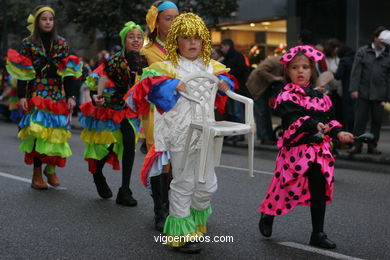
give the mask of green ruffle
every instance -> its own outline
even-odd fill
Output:
[[[212,209],[210,205],[209,207],[203,210],[198,210],[191,207],[190,209],[191,215],[193,218],[196,226],[206,226],[208,217],[212,214]]]
[[[85,144],[84,154],[84,158],[89,158],[99,160],[103,159],[103,158],[109,154],[109,147],[113,144]],[[118,160],[122,160],[123,150],[124,150],[122,134],[120,130],[121,129],[118,129],[112,132],[112,133],[117,141],[113,146],[113,151],[117,156]]]
[[[29,81],[35,79],[36,75],[36,73],[34,69],[21,69],[15,66],[11,63],[9,63],[7,62],[6,68],[9,74],[10,74],[19,80],[24,80]]]
[[[98,81],[99,78],[90,76],[88,76],[85,81],[86,86],[87,86],[90,91],[97,91],[97,87]]]
[[[152,69],[145,69],[143,72],[140,80],[143,80],[145,78],[158,76],[162,76],[165,74],[162,74],[162,73]]]
[[[73,70],[72,68],[66,67],[67,68],[63,71],[62,72],[58,70],[58,75],[62,77],[63,80],[66,77],[71,76],[77,78],[81,77],[82,75],[82,65],[81,68],[77,71]]]
[[[71,156],[72,154],[70,147],[68,143],[51,143],[43,140],[39,138],[35,138],[31,136],[29,136],[24,139],[20,145],[21,152],[22,151],[28,153],[32,153],[35,143],[35,149],[38,153],[43,154],[45,154],[49,156],[58,156],[62,158],[65,158]]]
[[[167,217],[164,227],[164,233],[170,236],[183,236],[188,234],[195,233],[197,230],[194,219],[192,215],[189,216],[184,218],[182,218],[170,216]]]

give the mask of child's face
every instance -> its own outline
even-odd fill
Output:
[[[126,37],[125,44],[126,51],[134,51],[139,52],[143,45],[143,36],[140,30],[139,30],[135,28],[128,32]]]
[[[179,36],[177,39],[178,43],[178,47],[180,55],[187,59],[192,60],[194,60],[198,58],[200,53],[201,53],[203,41],[199,36],[191,36],[193,37],[185,36]]]
[[[312,69],[309,58],[303,55],[299,56],[296,56],[288,65],[288,67],[287,72],[291,80],[294,84],[300,85],[304,85],[309,82],[310,78],[312,74]]]
[[[38,26],[42,32],[47,32],[45,33],[52,31],[52,30],[54,26],[54,18],[51,12],[47,11],[44,11],[39,17]]]

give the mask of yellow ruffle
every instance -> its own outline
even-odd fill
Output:
[[[230,69],[226,67],[226,66],[219,62],[212,59],[211,58],[210,63],[213,68],[213,70],[214,74],[218,74],[222,72],[229,72],[230,70]]]
[[[154,70],[158,72],[164,74],[162,75],[167,76],[173,78],[179,78],[173,66],[169,64],[167,64],[163,62],[156,62],[154,63],[145,69],[146,70]]]
[[[197,232],[199,233],[206,234],[207,232],[207,226],[205,225],[201,225],[197,226]]]
[[[200,242],[198,239],[204,235],[200,232],[194,232],[186,235],[180,236],[167,236],[167,242],[166,244],[172,247],[179,247],[183,246],[188,242]]]
[[[18,137],[18,138],[23,139],[25,139],[30,136],[44,140],[51,143],[66,143],[69,138],[71,137],[71,133],[69,130],[56,128],[48,128],[38,124],[31,122],[29,126],[24,128],[19,132]]]
[[[96,130],[92,130],[84,129],[81,134],[80,137],[85,143],[90,144],[111,144],[117,142],[117,140],[111,131],[101,131],[97,132]]]

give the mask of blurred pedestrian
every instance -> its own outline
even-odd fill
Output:
[[[276,145],[276,137],[273,130],[271,116],[271,111],[269,103],[270,96],[276,96],[281,89],[281,85],[284,81],[284,68],[283,63],[280,62],[279,57],[271,56],[262,61],[255,70],[251,72],[247,81],[246,85],[254,100],[254,104],[257,136],[261,143],[267,145]]]
[[[385,101],[390,101],[390,61],[389,46],[378,38],[381,32],[387,29],[383,25],[374,30],[371,43],[360,48],[356,54],[351,74],[350,90],[352,98],[357,99],[355,117],[354,134],[357,136],[362,134],[366,131],[367,122],[371,121],[371,127],[370,131],[375,137],[374,142],[368,143],[367,153],[377,155],[382,153],[377,147],[381,129],[384,112],[384,107]],[[362,142],[357,141],[351,149],[350,153],[362,153]]]

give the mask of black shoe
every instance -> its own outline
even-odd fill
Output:
[[[140,149],[140,150],[143,154],[147,154],[147,150],[146,141],[144,141],[141,146]]]
[[[99,177],[101,176],[94,175],[94,182],[96,186],[97,190],[98,193],[101,198],[107,199],[112,197],[113,195],[111,190],[108,185],[104,176]]]
[[[137,201],[132,197],[132,190],[131,192],[130,188],[123,188],[121,187],[118,192],[116,200],[116,203],[121,205],[126,206],[133,207],[137,205]]]
[[[165,224],[166,219],[169,213],[168,188],[167,179],[167,174],[161,174],[158,176],[151,177],[151,182],[152,196],[154,203],[154,211],[155,215],[154,218],[154,226],[157,231],[162,232]]]
[[[180,247],[177,247],[174,249],[182,253],[191,254],[197,254],[201,252],[202,248],[200,244],[201,243],[195,242],[187,242],[186,244]]]
[[[336,244],[334,242],[327,238],[327,235],[323,232],[320,232],[316,233],[312,233],[310,240],[310,245],[327,249],[334,249],[336,248]]]
[[[270,237],[272,234],[272,228],[273,224],[274,216],[269,215],[262,213],[261,216],[259,223],[259,229],[261,234],[265,237]]]

